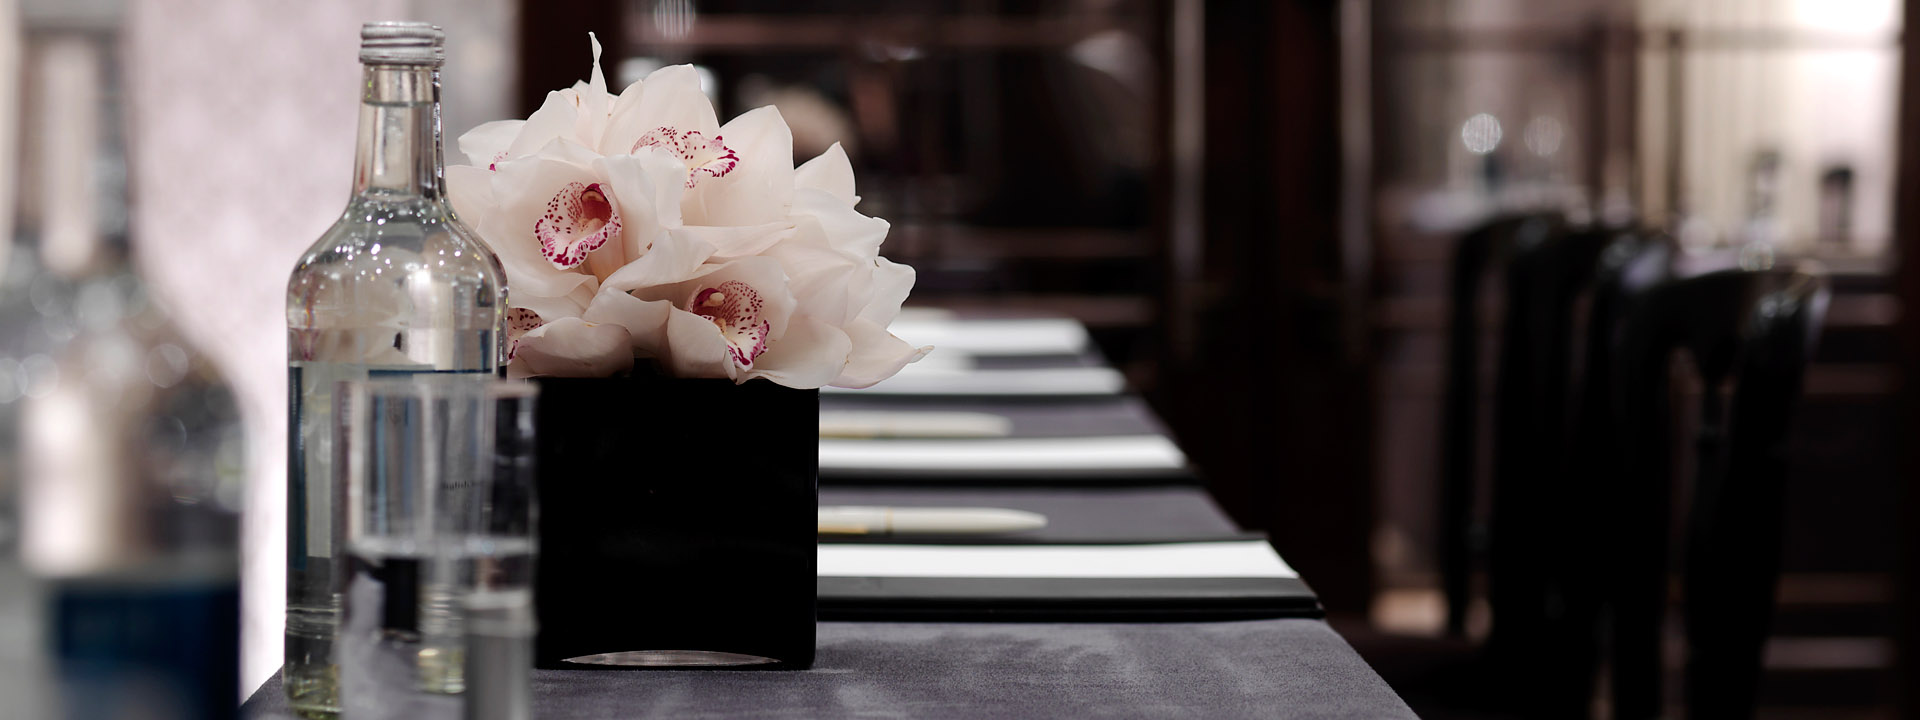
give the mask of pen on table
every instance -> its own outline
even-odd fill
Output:
[[[821,506],[818,511],[818,535],[977,535],[1014,533],[1044,528],[1048,522],[1044,515],[1025,511],[997,508],[963,507]]]

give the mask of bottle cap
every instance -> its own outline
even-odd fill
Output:
[[[444,63],[444,32],[437,26],[422,22],[401,21],[371,22],[362,26],[360,60],[364,64],[387,64],[438,67]]]

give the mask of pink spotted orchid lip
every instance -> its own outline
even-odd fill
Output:
[[[739,159],[735,151],[724,145],[722,136],[715,136],[710,140],[697,130],[680,131],[672,127],[661,127],[644,133],[629,152],[636,152],[645,147],[662,147],[683,161],[689,170],[685,186],[693,189],[703,177],[724,177],[738,165]]]
[[[687,310],[716,324],[728,344],[730,353],[735,363],[744,368],[750,368],[756,358],[765,352],[771,324],[760,317],[764,303],[758,292],[744,282],[727,280],[714,287],[703,288],[694,293]]]
[[[558,268],[567,269],[580,265],[589,253],[601,247],[621,230],[621,218],[599,183],[585,184],[571,181],[553,196],[544,214],[535,224],[534,232],[541,245],[542,256]]]
[[[537,328],[542,324],[542,320],[538,314],[531,310],[524,308],[510,308],[507,317],[507,327],[509,342],[507,358],[510,361],[516,357],[518,346],[522,337],[527,333]]]

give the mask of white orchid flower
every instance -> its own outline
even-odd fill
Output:
[[[856,212],[853,168],[839,144],[797,168],[793,165],[791,132],[776,108],[757,108],[721,126],[691,66],[664,67],[612,96],[599,67],[600,46],[594,40],[591,79],[550,95],[528,120],[485,123],[458,139],[470,164],[447,167],[448,192],[456,212],[488,242],[507,270],[510,296],[510,375],[603,376],[627,371],[636,359],[650,359],[672,376],[769,380],[795,388],[871,386],[932,349],[910,345],[886,331],[914,283],[914,270],[878,256],[889,224]]]

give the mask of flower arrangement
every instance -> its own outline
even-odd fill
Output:
[[[758,107],[721,126],[691,66],[664,67],[615,95],[607,90],[597,40],[591,40],[594,60],[590,80],[550,94],[528,119],[484,123],[459,138],[458,147],[472,164],[447,166],[445,177],[451,204],[497,254],[509,278],[509,375],[590,377],[623,374],[639,359],[652,359],[665,374],[689,378],[765,379],[794,388],[865,387],[885,379],[932,350],[905,343],[887,330],[915,282],[914,270],[878,256],[890,225],[858,212],[851,164],[839,144],[795,168],[790,130],[775,107]]]

